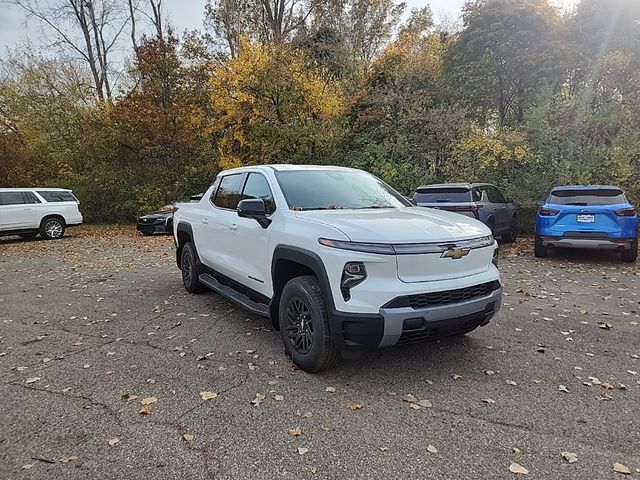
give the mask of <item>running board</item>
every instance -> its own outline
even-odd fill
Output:
[[[262,303],[258,303],[254,301],[247,296],[228,286],[221,283],[213,276],[207,273],[199,274],[199,281],[217,293],[238,304],[250,312],[263,317],[269,318],[270,314],[268,305]]]

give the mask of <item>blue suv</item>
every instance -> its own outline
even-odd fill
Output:
[[[546,257],[555,248],[589,248],[614,250],[620,252],[622,260],[629,262],[636,261],[638,253],[638,216],[636,210],[629,202],[621,189],[613,186],[561,186],[553,189],[546,201],[541,204],[537,211],[536,220],[535,257]]]

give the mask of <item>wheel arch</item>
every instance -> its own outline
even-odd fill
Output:
[[[297,247],[282,245],[278,245],[274,250],[271,268],[271,275],[273,291],[273,295],[269,306],[271,320],[275,329],[279,330],[278,314],[279,316],[279,302],[282,291],[287,282],[294,278],[309,275],[313,275],[317,277],[321,287],[323,295],[327,302],[326,309],[332,312],[335,308],[328,277],[323,263],[321,259],[316,253]]]
[[[181,266],[181,259],[182,249],[186,243],[190,241],[193,242],[193,231],[191,225],[185,222],[180,222],[176,228],[176,263],[179,269]]]
[[[43,225],[46,220],[54,218],[60,220],[66,228],[67,223],[66,220],[62,214],[54,213],[50,214],[48,214],[44,215],[40,221],[39,226],[41,229]]]

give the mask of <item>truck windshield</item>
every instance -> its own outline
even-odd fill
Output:
[[[363,171],[351,170],[313,169],[315,170],[302,170],[280,171],[275,174],[290,209],[295,210],[361,209],[394,208],[412,205],[397,192],[376,177]]]
[[[461,187],[431,187],[429,188],[418,188],[413,199],[419,204],[424,203],[463,203],[472,201],[471,192],[469,188]]]
[[[557,190],[552,192],[549,201],[551,204],[584,206],[593,205],[609,205],[622,204],[626,203],[626,199],[622,191],[618,189],[577,189],[575,190]]]

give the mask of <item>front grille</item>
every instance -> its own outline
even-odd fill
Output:
[[[498,288],[497,282],[490,282],[460,289],[412,295],[408,296],[408,300],[409,306],[415,309],[420,309],[430,307],[452,304],[461,302],[488,295]]]

